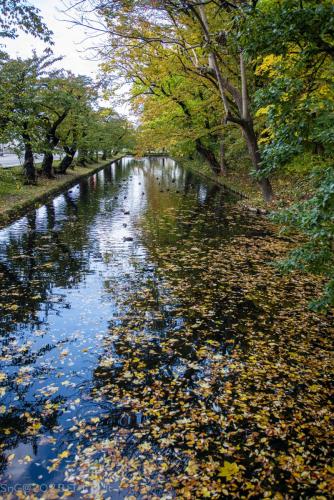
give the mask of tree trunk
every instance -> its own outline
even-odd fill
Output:
[[[214,49],[208,54],[209,66],[215,74],[226,116],[224,121],[234,123],[239,125],[243,132],[254,169],[259,173],[261,170],[261,159],[256,136],[254,131],[253,122],[249,112],[249,106],[247,88],[247,78],[244,58],[242,52],[240,54],[240,64],[241,92],[230,83],[228,79],[224,78],[220,70],[217,54]],[[198,10],[194,7],[193,12],[198,15],[205,41],[206,41],[209,47],[211,42],[211,37],[209,25],[205,11],[205,7],[203,4],[198,6]],[[273,193],[271,184],[268,178],[263,178],[258,181],[265,201],[270,202],[273,197]],[[240,117],[233,116],[229,102],[226,96],[226,91],[231,95],[239,111]]]
[[[225,93],[225,88],[222,76],[219,67],[216,54],[213,50],[209,52],[208,57],[209,66],[214,72],[216,76],[219,90],[226,115],[229,116],[229,107],[227,99]],[[211,39],[208,21],[206,15],[204,5],[198,5],[199,18],[201,21],[201,25],[203,33],[205,40],[209,47],[211,43]]]
[[[257,139],[253,126],[252,122],[248,120],[248,123],[244,124],[242,127],[248,150],[252,163],[254,168],[257,173],[261,173],[261,158],[258,146]],[[261,189],[263,197],[266,202],[270,202],[273,197],[273,192],[272,187],[270,181],[266,176],[257,181]]]
[[[247,86],[247,79],[245,63],[243,54],[241,51],[240,56],[240,66],[241,88],[241,92],[242,106],[241,115],[244,120],[249,120],[249,102]]]
[[[227,174],[227,165],[225,157],[225,148],[224,141],[225,140],[221,139],[220,146],[220,174],[224,176],[228,175]]]
[[[77,163],[82,166],[86,166],[87,164],[87,150],[85,149],[80,149],[79,148],[78,159]]]
[[[196,149],[199,154],[208,162],[212,170],[215,175],[219,175],[220,171],[221,171],[221,167],[215,156],[214,152],[213,152],[205,146],[203,144],[198,138],[195,142],[196,144]]]
[[[24,157],[23,170],[26,181],[26,183],[30,184],[34,184],[36,181],[36,171],[35,167],[32,147],[30,141],[30,137],[27,135],[24,136],[25,144],[25,153]]]
[[[247,87],[247,82],[246,69],[242,51],[240,54],[240,70],[242,89],[242,118],[244,122],[241,126],[245,137],[248,149],[253,166],[256,172],[260,173],[262,169],[261,164],[261,157],[258,145],[257,137],[254,128],[253,121],[249,113],[249,103]],[[270,202],[273,197],[273,190],[269,178],[263,177],[259,179],[258,183],[261,189],[263,197],[266,202]]]
[[[58,171],[61,174],[65,174],[67,170],[71,165],[73,161],[75,155],[76,149],[74,148],[64,147],[65,155],[63,159],[61,161],[59,166]]]
[[[54,178],[53,165],[53,153],[51,152],[46,152],[44,155],[43,161],[42,164],[42,173],[45,177],[50,178]]]
[[[314,149],[314,153],[318,155],[324,155],[325,151],[323,144],[315,142],[313,144]]]
[[[105,150],[103,150],[102,159],[103,161],[107,160],[107,151]]]

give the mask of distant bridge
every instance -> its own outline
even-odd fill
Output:
[[[119,153],[123,155],[138,157],[164,157],[169,156],[169,153],[166,151],[150,151],[140,152],[140,155],[139,152],[129,151],[121,150]]]

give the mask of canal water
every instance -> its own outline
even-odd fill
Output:
[[[329,320],[305,312],[313,284],[294,277],[281,279],[271,263],[289,242],[276,236],[267,221],[238,209],[236,196],[192,174],[167,158],[124,159],[112,164],[0,231],[0,295],[1,367],[0,371],[1,495],[54,498],[70,496],[77,498],[218,498],[236,494],[248,482],[245,491],[261,490],[262,479],[251,481],[267,469],[266,486],[288,492],[276,464],[271,468],[250,452],[252,445],[274,453],[290,454],[287,433],[268,431],[280,419],[293,420],[294,411],[290,403],[299,378],[285,378],[284,349],[295,352],[306,327],[314,337],[330,326]],[[281,369],[271,376],[268,364],[282,356]],[[320,347],[320,358],[325,371],[327,346]],[[261,416],[253,421],[244,418],[251,410]],[[319,369],[311,378],[314,384],[324,376]],[[252,407],[251,399],[261,386],[261,396]],[[306,359],[314,346],[303,347]],[[295,332],[288,346],[287,330]],[[327,463],[327,454],[322,450],[320,459]],[[253,362],[256,371],[246,371]],[[274,417],[268,417],[274,404]]]

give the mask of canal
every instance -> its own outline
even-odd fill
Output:
[[[51,498],[185,498],[262,497],[268,491],[291,497],[320,494],[331,464],[331,450],[327,436],[332,433],[329,394],[333,365],[331,356],[333,327],[332,316],[310,312],[308,302],[321,286],[312,279],[294,274],[282,277],[273,265],[292,245],[263,218],[241,210],[234,195],[184,169],[169,158],[134,159],[128,156],[95,174],[0,231],[0,330],[1,334],[0,403],[0,450],[1,494]]]

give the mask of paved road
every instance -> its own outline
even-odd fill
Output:
[[[14,154],[5,154],[4,156],[0,156],[0,168],[9,168],[14,166],[21,165],[23,161],[22,159],[20,160],[18,156]],[[37,162],[41,162],[43,157],[42,155],[34,155],[35,157],[35,161]],[[53,159],[59,159],[59,155],[55,154]]]

